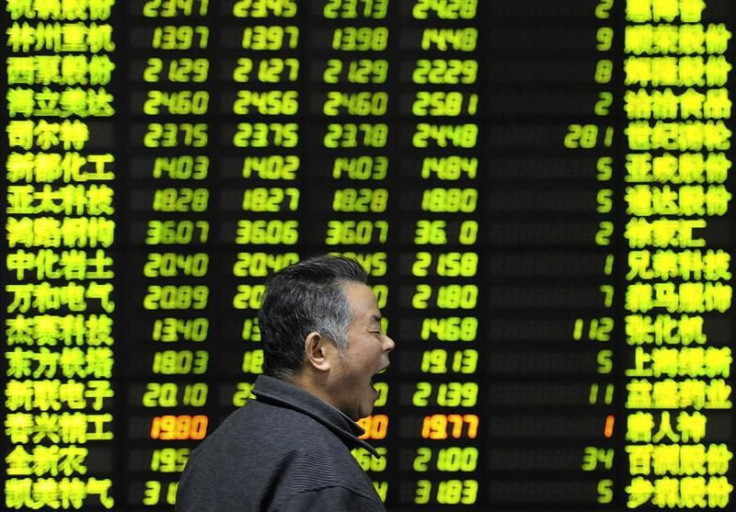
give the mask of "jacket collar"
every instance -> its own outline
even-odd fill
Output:
[[[304,390],[283,380],[260,374],[256,379],[253,393],[258,401],[283,406],[304,413],[324,425],[339,437],[349,448],[360,447],[365,449],[377,457],[381,457],[370,444],[357,437],[365,433],[364,429],[357,424],[350,418],[338,409]]]

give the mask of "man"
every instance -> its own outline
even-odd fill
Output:
[[[264,352],[264,374],[256,379],[253,391],[255,398],[236,411],[192,453],[181,479],[177,499],[177,512],[265,511],[322,512],[338,511],[377,512],[385,510],[369,478],[351,455],[350,448],[363,447],[376,455],[372,447],[357,437],[364,432],[354,421],[371,413],[377,393],[372,383],[373,376],[388,367],[394,343],[381,329],[380,314],[374,293],[366,284],[366,274],[356,262],[344,258],[325,256],[300,262],[277,273],[270,282],[259,313],[259,321]]]

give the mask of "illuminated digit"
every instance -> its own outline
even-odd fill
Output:
[[[613,62],[609,59],[604,59],[597,62],[596,66],[595,79],[596,83],[603,84],[608,84],[611,80],[613,68]]]
[[[612,43],[614,33],[612,28],[608,27],[602,27],[597,30],[596,37],[598,43],[595,48],[600,51],[607,51],[611,49]]]

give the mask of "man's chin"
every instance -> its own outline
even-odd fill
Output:
[[[370,405],[365,405],[361,406],[358,412],[360,418],[364,418],[371,415],[374,407],[372,401]]]

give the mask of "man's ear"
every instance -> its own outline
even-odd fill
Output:
[[[316,369],[322,371],[328,371],[331,367],[333,354],[336,350],[334,343],[328,338],[321,334],[313,331],[309,333],[305,339],[305,356],[307,364]]]

